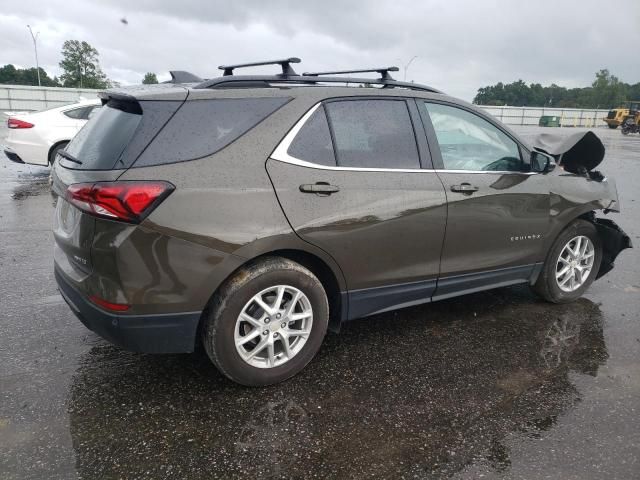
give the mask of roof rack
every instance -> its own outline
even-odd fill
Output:
[[[381,74],[381,79],[388,80],[394,80],[389,74],[389,72],[396,72],[400,69],[396,66],[392,66],[390,67],[372,68],[368,69],[352,70],[335,71],[315,72],[306,72],[302,74],[305,76],[311,76],[334,75],[375,72]]]
[[[267,88],[279,85],[289,85],[293,86],[300,85],[312,85],[319,86],[326,83],[347,84],[380,85],[384,88],[403,88],[434,93],[444,93],[434,88],[419,84],[379,78],[331,77],[324,77],[301,75],[292,76],[272,75],[264,75],[242,76],[233,75],[231,76],[224,76],[205,81],[192,88],[201,89],[213,88],[217,89],[232,88]]]
[[[392,88],[396,87],[438,93],[443,93],[435,88],[424,85],[398,81],[391,77],[389,73],[399,71],[397,66],[366,69],[319,72],[310,72],[298,75],[289,64],[301,62],[300,58],[291,57],[285,59],[264,61],[240,64],[219,66],[218,68],[224,71],[223,76],[201,82],[193,87],[198,89],[215,88],[267,88],[282,85],[286,86],[307,85],[319,85],[328,83],[345,84],[380,85],[384,88]],[[275,75],[234,75],[234,69],[258,66],[265,65],[280,65],[283,73]],[[376,72],[380,74],[380,78],[363,78],[331,76],[337,75]]]
[[[224,71],[223,76],[233,76],[233,69],[268,65],[280,65],[282,69],[282,76],[296,76],[297,74],[290,65],[292,63],[300,63],[302,59],[295,57],[292,57],[284,59],[263,61],[258,62],[230,65],[222,65],[217,68]]]

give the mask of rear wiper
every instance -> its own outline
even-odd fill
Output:
[[[67,160],[80,165],[83,163],[79,160],[72,155],[67,152],[63,150],[59,150],[57,153],[61,156]]]

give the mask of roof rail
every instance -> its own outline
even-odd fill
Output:
[[[328,83],[349,84],[380,85],[384,88],[404,88],[435,93],[443,93],[435,88],[424,85],[382,78],[328,77],[323,77],[304,75],[287,76],[281,75],[248,75],[242,76],[232,75],[228,75],[205,81],[193,87],[197,89],[216,88],[267,88],[272,87],[276,84],[296,86],[301,84],[314,85]]]
[[[233,76],[233,69],[267,65],[280,65],[282,69],[282,76],[296,76],[297,74],[290,65],[292,63],[299,63],[301,62],[300,58],[294,57],[284,59],[263,61],[258,62],[230,65],[222,65],[217,68],[224,71],[223,76]]]
[[[400,69],[396,66],[389,66],[391,67],[372,68],[368,69],[350,70],[336,71],[314,72],[306,72],[302,74],[305,76],[311,76],[334,75],[347,74],[376,72],[381,75],[381,79],[388,80],[394,80],[389,74],[389,72],[396,72]]]

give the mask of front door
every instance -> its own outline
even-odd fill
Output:
[[[418,100],[418,106],[425,120],[430,145],[437,145],[432,151],[438,175],[445,186],[448,202],[448,220],[442,256],[440,279],[434,298],[444,298],[456,294],[527,281],[539,263],[544,261],[544,241],[550,225],[550,200],[548,183],[545,175],[531,172],[526,151],[505,131],[485,118],[469,110],[448,104]]]
[[[421,168],[426,163],[431,167],[424,134],[417,140],[413,127],[422,128],[415,103],[404,99],[367,99],[360,98],[331,101],[317,105],[304,116],[276,150],[267,163],[267,169],[284,212],[299,237],[331,254],[343,271],[349,291],[349,319],[390,309],[429,301],[436,285],[446,220],[446,198],[442,184],[433,170]]]

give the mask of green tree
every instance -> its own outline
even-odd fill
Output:
[[[142,84],[157,84],[160,82],[158,82],[156,74],[151,72],[147,72],[149,73],[146,73],[142,82]]]
[[[596,73],[596,79],[592,84],[592,97],[591,106],[597,108],[613,108],[624,102],[626,95],[626,86],[615,76],[610,74],[609,69],[603,69]]]
[[[85,41],[72,40],[68,40],[64,42],[62,49],[62,59],[59,64],[64,72],[60,77],[63,86],[68,87],[95,88],[101,89],[110,87],[111,83],[101,69],[98,60],[99,52],[93,47]]]
[[[26,69],[20,69],[11,64],[8,64],[0,67],[0,84],[27,85],[38,86],[37,70],[35,67]],[[40,68],[41,86],[61,86],[57,78],[50,78],[44,69]]]
[[[479,88],[473,103],[481,105],[544,106],[567,108],[598,108],[603,109],[616,107],[628,100],[640,99],[640,83],[630,85],[620,81],[605,68],[596,73],[596,79],[590,87],[568,89],[554,84],[545,87],[539,84],[533,84],[527,85],[521,80],[507,84],[500,82],[494,85]]]

